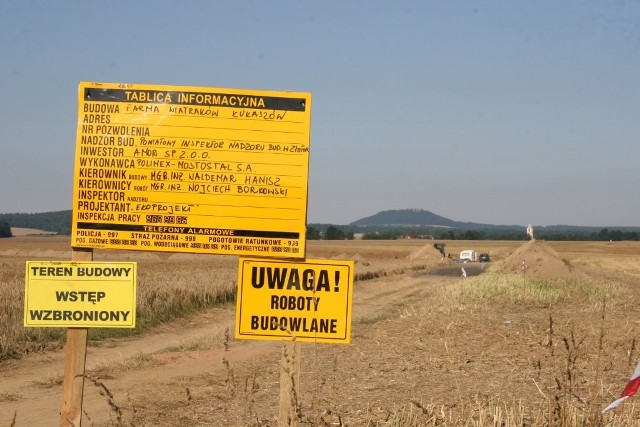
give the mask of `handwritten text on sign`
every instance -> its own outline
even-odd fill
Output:
[[[350,343],[351,316],[354,263],[351,261],[319,260],[307,260],[302,262],[272,261],[240,258],[238,289],[238,299],[236,313],[236,338],[255,339],[290,340],[294,338],[299,341],[342,343]]]
[[[111,327],[134,328],[136,319],[136,262],[77,262],[27,261],[25,295],[24,326],[51,327]]]
[[[79,87],[79,99],[73,202],[72,246],[79,247],[249,255],[276,258],[303,258],[305,251],[311,96],[307,93],[262,91],[176,86],[144,85],[82,82]]]

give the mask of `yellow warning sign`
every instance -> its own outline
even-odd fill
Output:
[[[25,303],[24,310],[24,327],[93,327],[134,328],[136,320],[136,262],[78,262],[26,261]]]
[[[81,82],[79,86],[77,135],[74,174],[72,246],[79,247],[247,255],[266,257],[304,258],[305,254],[311,99],[310,93],[281,92],[194,87]]]
[[[350,261],[320,260],[308,260],[299,262],[262,260],[241,258],[239,269],[235,337],[241,339],[290,340],[348,344],[350,339],[354,263]]]

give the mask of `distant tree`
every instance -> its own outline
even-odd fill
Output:
[[[611,240],[617,241],[621,241],[624,240],[624,233],[620,230],[612,230],[610,234],[611,236]]]
[[[4,221],[0,221],[0,238],[11,237],[12,237],[11,229],[10,224]]]
[[[452,240],[456,239],[455,232],[452,230],[447,230],[447,231],[440,233],[438,233],[438,239],[451,240]]]
[[[605,241],[610,240],[610,233],[608,229],[607,228],[603,228],[599,233],[599,240],[601,240]]]
[[[480,240],[483,238],[484,234],[482,231],[474,230],[467,230],[462,234],[461,239],[466,240]]]
[[[347,237],[346,233],[339,228],[335,226],[331,225],[325,230],[324,239],[327,240],[345,240]]]
[[[307,234],[306,236],[307,240],[320,240],[321,238],[320,230],[314,227],[310,226],[308,227],[307,228]]]

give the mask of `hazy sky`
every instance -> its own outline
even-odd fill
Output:
[[[640,226],[640,1],[440,1],[54,1],[0,0],[0,213],[71,210],[77,113],[77,88],[80,81],[118,82],[311,92],[313,96],[308,211],[308,222],[345,224],[387,209],[422,208],[455,220],[500,224]]]

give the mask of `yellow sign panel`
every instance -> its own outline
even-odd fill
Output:
[[[240,258],[235,338],[242,339],[291,340],[348,344],[350,340],[354,263],[350,261],[307,260],[295,263],[290,261],[274,261]]]
[[[79,101],[73,200],[72,246],[79,247],[158,251],[253,255],[263,257],[305,258],[311,97],[309,93],[281,92],[193,87],[81,82],[79,88]]]
[[[134,328],[136,320],[136,262],[78,262],[26,261],[26,277],[24,319],[24,327],[105,327]]]

